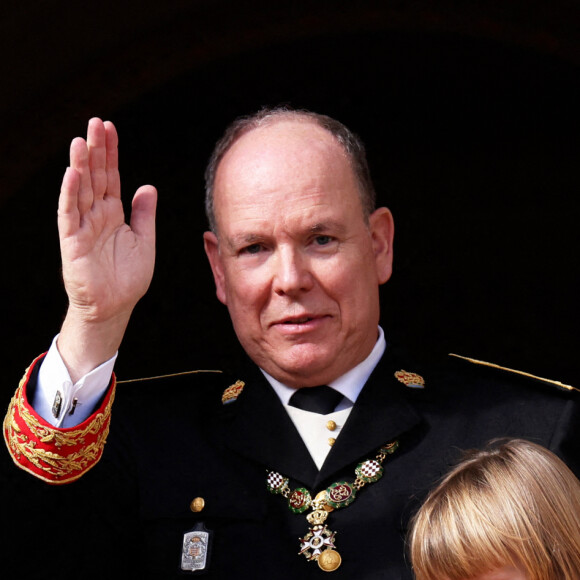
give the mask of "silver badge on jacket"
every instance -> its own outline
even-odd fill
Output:
[[[190,531],[185,533],[183,537],[182,553],[181,558],[181,570],[186,571],[194,572],[205,570],[209,563],[210,541],[210,532],[200,523]]]

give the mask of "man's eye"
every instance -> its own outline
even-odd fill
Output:
[[[258,244],[252,244],[243,248],[242,253],[252,254],[256,254],[260,252],[261,248],[262,247]]]
[[[325,235],[318,235],[320,236],[316,236],[315,241],[317,245],[323,246],[329,244],[332,240],[331,236]]]

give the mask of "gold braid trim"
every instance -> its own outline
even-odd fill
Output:
[[[32,366],[27,371],[10,403],[3,425],[4,438],[11,456],[17,466],[44,481],[54,484],[62,484],[71,482],[79,478],[96,464],[100,460],[109,431],[111,412],[115,391],[115,378],[101,410],[76,428],[59,429],[49,425],[32,410],[26,399],[26,387]]]

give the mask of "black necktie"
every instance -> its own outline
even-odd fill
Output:
[[[300,409],[325,415],[333,412],[336,407],[344,396],[330,387],[323,385],[324,386],[308,387],[299,388],[291,397],[289,401],[289,405],[296,407]]]

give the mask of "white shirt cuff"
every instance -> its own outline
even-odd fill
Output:
[[[73,385],[69,374],[56,345],[58,334],[54,339],[39,371],[36,393],[32,402],[32,406],[39,415],[53,426],[63,428],[77,426],[85,420],[95,411],[99,401],[107,389],[117,357],[117,353],[110,359],[88,373]]]

